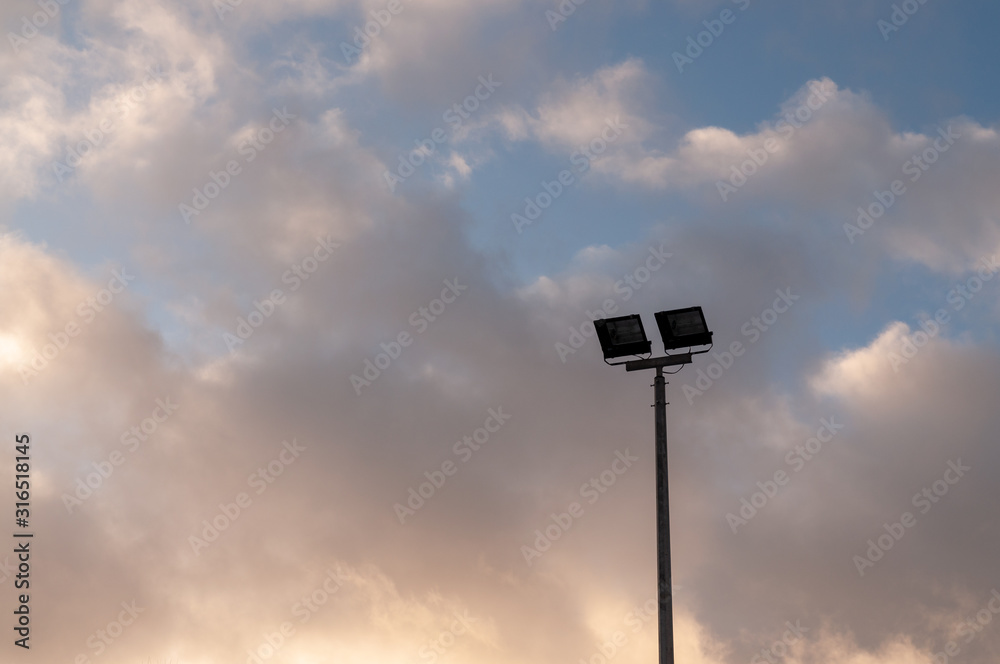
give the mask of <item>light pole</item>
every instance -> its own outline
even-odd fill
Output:
[[[691,352],[691,347],[712,344],[712,332],[708,330],[700,307],[655,313],[655,318],[663,340],[665,351],[687,347],[686,353],[623,362],[628,372],[656,368],[654,380],[655,437],[656,532],[657,552],[657,588],[659,623],[659,664],[674,664],[671,563],[670,544],[667,437],[664,366],[678,366],[677,372],[692,360],[692,355],[706,352],[711,349]],[[651,353],[651,343],[646,337],[641,319],[637,314],[623,317],[595,321],[595,328],[602,347],[606,364],[609,359]]]

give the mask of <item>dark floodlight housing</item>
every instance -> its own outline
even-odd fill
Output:
[[[712,344],[713,333],[709,331],[701,307],[687,308],[655,313],[655,318],[666,350]]]
[[[618,357],[646,354],[651,353],[651,342],[647,339],[639,314],[606,319],[598,319],[593,322],[606,360]]]

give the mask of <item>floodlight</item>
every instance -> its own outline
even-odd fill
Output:
[[[618,357],[651,353],[651,343],[647,338],[639,315],[630,315],[616,318],[594,320],[594,325],[606,360]]]
[[[701,307],[687,308],[655,313],[655,317],[666,351],[678,348],[698,346],[711,344],[713,333],[709,331]]]
[[[665,367],[679,367],[671,375],[692,362],[692,356],[709,352],[711,348],[691,350],[695,346],[711,345],[713,333],[708,328],[700,306],[655,313],[655,318],[666,350],[688,347],[688,352],[669,354],[660,357],[629,360],[610,364],[624,365],[628,372],[650,369],[657,370],[654,379],[655,435],[657,580],[659,664],[674,664],[672,585],[668,479]],[[650,353],[651,343],[646,337],[639,314],[616,318],[595,320],[594,324],[606,361],[611,358]]]

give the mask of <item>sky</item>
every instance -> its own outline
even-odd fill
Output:
[[[286,0],[12,0],[0,6],[0,471],[5,529],[0,529],[1,661],[53,664],[451,664],[637,664],[657,657],[652,376],[605,365],[592,320],[639,313],[659,355],[654,312],[701,305],[715,342],[667,384],[675,659],[686,664],[994,664],[1000,655],[997,399],[1000,388],[1000,147],[996,2],[859,0],[822,3],[749,0]]]

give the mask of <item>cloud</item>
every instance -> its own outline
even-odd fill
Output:
[[[716,346],[670,381],[670,468],[678,660],[715,664],[746,661],[779,642],[791,622],[808,628],[782,662],[927,663],[990,598],[983,571],[993,569],[997,533],[987,506],[995,504],[997,355],[987,335],[997,296],[984,285],[978,300],[895,371],[890,359],[919,328],[867,303],[915,269],[931,298],[903,308],[949,306],[941,279],[967,279],[994,245],[996,131],[969,117],[951,120],[961,137],[852,244],[842,227],[904,173],[904,163],[944,140],[935,128],[900,130],[870,97],[823,78],[807,81],[749,133],[698,123],[677,134],[671,106],[650,100],[660,76],[636,57],[555,75],[537,36],[510,27],[526,15],[550,38],[538,3],[408,3],[356,66],[336,62],[338,40],[380,3],[241,3],[222,21],[208,8],[126,2],[85,4],[73,46],[50,34],[33,39],[31,57],[4,60],[0,195],[24,237],[0,236],[0,427],[33,435],[33,512],[38,526],[37,611],[56,631],[38,646],[46,662],[97,654],[87,640],[134,600],[145,612],[100,657],[111,664],[174,655],[182,661],[238,661],[293,622],[274,662],[332,657],[351,662],[452,658],[496,663],[589,659],[622,631],[617,662],[647,661],[656,653],[655,623],[637,616],[654,592],[653,467],[648,381],[605,365],[592,335],[591,313],[612,303],[620,315],[700,302],[716,335]],[[493,213],[467,199],[485,172],[526,143],[560,160],[601,135],[613,117],[626,127],[593,164],[612,202],[634,203],[653,219],[627,241],[577,239],[565,266],[553,259],[524,284],[511,275],[506,258],[472,248],[471,229]],[[404,120],[422,128],[494,67],[510,94],[464,125],[427,179],[440,185],[389,194],[382,185]],[[51,165],[133,98],[128,111],[61,183]],[[855,562],[907,512],[917,521],[862,577]],[[925,512],[913,501],[959,460],[971,469]],[[769,159],[724,202],[716,185],[763,148]],[[970,663],[988,662],[998,634],[984,629],[964,652]],[[726,364],[723,373],[692,403],[682,387]],[[727,519],[760,492],[766,500],[735,532]],[[796,304],[759,329],[779,291],[795,293]],[[582,513],[554,539],[547,535],[575,502]],[[185,224],[177,206],[194,205],[196,190],[210,202]],[[529,567],[522,552],[545,534],[549,546]],[[511,417],[482,444],[492,409]],[[625,473],[609,471],[620,453],[637,458]],[[111,282],[122,269],[136,278],[116,293]],[[150,66],[163,72],[135,99]],[[281,29],[301,30],[318,32],[284,42]],[[496,24],[500,39],[473,49]],[[790,478],[768,497],[777,470]],[[231,352],[225,340],[250,329]],[[397,503],[415,512],[402,524]],[[351,376],[373,376],[360,391]],[[322,241],[339,245],[320,259]],[[736,341],[746,352],[725,359]]]

